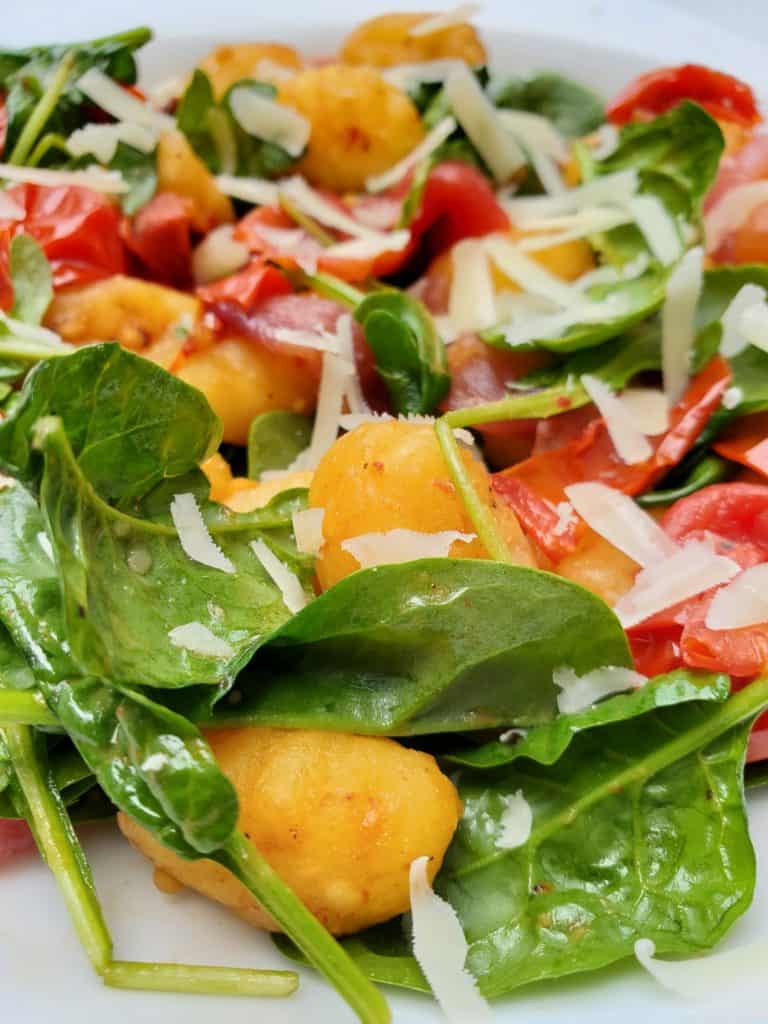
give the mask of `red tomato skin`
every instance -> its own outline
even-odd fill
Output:
[[[9,256],[10,238],[10,232],[7,230],[0,230],[0,309],[7,312],[11,310],[14,299],[13,288],[10,276]]]
[[[714,117],[748,126],[756,124],[761,118],[753,91],[747,84],[731,75],[698,64],[684,64],[679,66],[660,68],[643,74],[630,83],[607,108],[606,117],[614,124],[621,125],[639,117],[662,114],[687,99],[699,103]]]
[[[40,244],[51,264],[54,288],[85,284],[126,270],[125,252],[120,236],[120,216],[115,206],[102,195],[82,186],[45,186],[21,184],[7,190],[7,195],[26,211],[24,220],[16,222],[0,222],[0,230],[6,227],[12,237],[20,233],[29,234]]]
[[[155,280],[176,287],[186,287],[191,283],[192,229],[193,212],[190,200],[170,192],[158,193],[130,219],[124,219],[122,229],[123,237],[127,247],[140,263],[143,270]]]
[[[196,294],[208,305],[224,301],[236,302],[248,312],[253,311],[260,303],[273,296],[290,294],[293,290],[288,278],[278,269],[256,256],[246,267],[222,279],[196,289]]]
[[[735,559],[744,567],[768,560],[768,486],[736,482],[712,485],[674,503],[661,518],[662,528],[678,543],[693,539],[715,538],[719,553]]]
[[[724,156],[720,163],[717,177],[704,202],[704,211],[709,212],[727,192],[736,186],[745,184],[768,177],[768,135],[756,134],[734,153]]]
[[[768,412],[761,412],[737,419],[712,445],[714,451],[732,461],[740,463],[749,469],[768,478]]]
[[[35,842],[29,827],[25,821],[10,819],[0,819],[0,865],[8,862],[22,854],[30,852],[35,848]]]

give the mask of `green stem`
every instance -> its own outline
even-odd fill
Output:
[[[81,942],[96,971],[102,974],[111,959],[112,942],[104,921],[86,859],[60,797],[51,780],[45,779],[39,765],[31,729],[25,726],[8,726],[3,731],[15,774],[24,796],[29,812],[29,822],[41,853],[56,879]]]
[[[7,690],[1,689],[0,694],[0,726],[15,725],[42,726],[58,726],[58,720],[48,708],[42,696],[37,692]]]
[[[387,1024],[391,1020],[390,1011],[384,998],[319,921],[304,905],[242,833],[236,831],[225,847],[213,855],[240,880],[301,950],[313,966],[320,970],[356,1013],[362,1024]]]
[[[22,165],[29,154],[54,110],[65,87],[74,65],[76,57],[76,51],[70,50],[62,59],[57,69],[29,117],[7,162],[14,165]]]
[[[312,290],[322,296],[339,302],[354,311],[366,296],[364,292],[357,289],[333,275],[322,272],[318,272],[314,274],[308,274],[302,271],[298,271],[291,274],[299,284]]]
[[[28,158],[27,162],[27,166],[34,167],[38,166],[40,162],[50,149],[55,148],[61,150],[69,159],[69,153],[67,149],[67,141],[62,135],[53,132],[49,132],[38,141]]]
[[[444,418],[453,427],[466,427],[504,420],[538,418],[553,416],[587,405],[591,400],[579,382],[574,380],[538,391],[513,395],[496,401],[458,409],[446,413]]]
[[[226,113],[218,107],[212,107],[207,113],[207,123],[216,148],[219,165],[219,173],[226,174],[235,174],[237,169],[237,145],[234,133]]]
[[[508,547],[498,528],[492,509],[482,502],[474,486],[463,460],[447,415],[436,421],[435,428],[442,452],[454,482],[478,536],[492,559],[508,563],[514,562]]]
[[[337,240],[314,219],[306,214],[285,194],[279,193],[279,204],[282,210],[298,225],[303,229],[322,246],[327,247],[333,244]]]
[[[115,988],[190,994],[260,997],[286,997],[295,992],[298,986],[298,975],[292,971],[262,970],[163,963],[147,963],[124,961],[112,961],[105,969],[103,979],[105,984]]]

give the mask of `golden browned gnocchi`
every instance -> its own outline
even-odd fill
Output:
[[[414,149],[425,134],[417,109],[405,93],[391,85],[374,69],[336,64],[305,70],[279,85],[279,99],[299,111],[311,123],[311,135],[307,151],[296,169],[316,185],[341,192],[362,190],[368,177],[384,171]]]
[[[216,454],[202,464],[201,468],[208,478],[211,488],[210,495],[213,500],[226,505],[236,512],[249,512],[262,507],[269,503],[273,497],[285,490],[309,487],[313,475],[312,471],[300,470],[291,472],[272,480],[258,481],[249,478],[233,476],[230,466],[220,454]]]
[[[401,64],[416,63],[448,58],[460,59],[473,66],[487,63],[487,57],[485,49],[474,27],[468,23],[455,23],[433,32],[412,35],[411,31],[419,24],[432,16],[428,13],[390,13],[362,22],[346,39],[341,50],[341,58],[344,63],[385,67]]]
[[[323,529],[324,542],[316,563],[317,576],[324,589],[358,569],[359,564],[352,554],[342,548],[343,542],[355,536],[400,528],[429,533],[450,530],[472,534],[474,528],[452,481],[433,428],[427,424],[415,424],[394,420],[362,425],[336,442],[320,462],[310,487],[309,505],[324,508]],[[521,564],[534,565],[532,553],[513,512],[506,506],[496,506],[492,499],[488,472],[467,452],[463,452],[463,459],[481,499],[494,510],[515,559]],[[455,541],[451,546],[450,557],[482,558],[488,555],[478,538],[469,542]]]
[[[437,873],[462,811],[455,788],[430,755],[403,747],[393,740],[319,731],[240,728],[208,732],[207,738],[223,770],[235,786],[240,802],[239,826],[294,892],[333,934],[347,934],[391,918],[409,908],[409,866],[416,857],[429,856],[429,879]],[[160,844],[132,820],[121,814],[118,821],[126,837],[167,875],[229,907],[256,927],[277,928],[242,884],[219,865],[209,860],[185,861]]]
[[[194,227],[199,231],[206,232],[214,227],[234,220],[234,213],[231,202],[218,188],[213,177],[203,162],[195,153],[187,139],[180,131],[166,132],[160,138],[157,151],[158,192],[171,192],[191,200]]]
[[[283,409],[299,413],[309,413],[314,410],[317,397],[319,370],[317,353],[294,347],[293,351],[282,351],[245,339],[224,338],[209,346],[190,353],[176,371],[178,376],[204,393],[223,422],[225,441],[238,444],[246,444],[250,423],[257,414],[275,409]]]
[[[220,98],[232,85],[243,79],[256,78],[262,81],[272,81],[276,76],[276,68],[282,68],[289,72],[300,69],[302,65],[301,57],[295,49],[285,45],[274,43],[240,43],[220,46],[209,53],[198,66],[210,78],[216,97]]]

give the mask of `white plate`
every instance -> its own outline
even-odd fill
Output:
[[[129,993],[102,988],[87,966],[51,877],[34,858],[4,871],[0,877],[0,1017],[14,1024],[93,1022],[159,1024],[208,1024],[211,1017],[221,1024],[307,1024],[351,1024],[354,1016],[312,972],[303,972],[300,994],[279,1002]],[[486,3],[480,22],[492,49],[494,67],[512,74],[547,68],[574,75],[610,94],[639,72],[662,61],[707,60],[760,84],[764,73],[765,50],[700,21],[649,2],[609,5],[541,0],[529,5],[500,0]],[[323,0],[324,23],[318,24],[317,3],[283,0],[283,20],[261,13],[253,0],[224,0],[192,6],[187,0],[133,0],[130,5],[107,5],[101,0],[80,0],[76,8],[59,0],[29,0],[4,13],[4,45],[96,36],[144,21],[156,27],[160,36],[145,60],[148,78],[159,79],[186,67],[214,41],[275,38],[318,52],[330,52],[345,30],[366,15],[389,9],[435,6],[409,0]],[[266,938],[190,892],[169,898],[153,888],[149,865],[107,828],[92,828],[84,838],[119,958],[272,967],[286,966]],[[684,1024],[695,1021],[766,1021],[768,1012],[756,1006],[754,1014],[687,1007],[662,992],[630,962],[559,984],[537,985],[495,1005],[494,1021],[542,1024],[593,1024],[621,1019],[622,1024]],[[731,947],[768,936],[768,884],[762,875],[753,907],[733,929],[725,945]],[[441,1018],[430,1000],[389,992],[396,1024],[436,1024]],[[768,795],[767,791],[750,797],[752,831],[759,858],[768,865]]]

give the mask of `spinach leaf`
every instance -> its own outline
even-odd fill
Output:
[[[565,663],[583,672],[603,664],[629,665],[626,637],[610,609],[595,596],[567,580],[540,571],[489,561],[431,559],[362,570],[338,582],[276,631],[238,679],[239,704],[216,712],[215,721],[329,729],[370,734],[409,735],[486,728],[503,724],[532,724],[551,720],[557,710],[552,670]]]
[[[133,355],[114,343],[88,346],[65,357],[40,363],[28,377],[12,414],[0,424],[0,466],[29,484],[39,479],[42,458],[33,450],[33,429],[38,420],[47,416],[59,416],[82,473],[102,498],[124,504],[144,495],[163,478],[179,476],[195,467],[218,449],[221,431],[220,422],[201,393],[140,356]]]
[[[611,697],[578,713],[561,714],[550,723],[536,728],[512,743],[493,741],[478,747],[442,756],[449,762],[473,769],[492,769],[511,764],[522,758],[529,758],[541,764],[552,765],[563,755],[576,736],[583,731],[633,719],[660,708],[696,701],[712,701],[720,703],[728,699],[730,691],[730,678],[726,675],[715,675],[696,673],[681,669],[658,677],[636,690]]]
[[[496,94],[495,102],[498,107],[523,110],[543,116],[552,121],[560,132],[567,137],[583,136],[597,129],[605,121],[603,101],[595,92],[581,84],[558,74],[545,72],[533,76],[527,80],[514,78],[506,82]]]
[[[659,309],[664,299],[668,272],[658,264],[654,264],[640,276],[612,283],[603,283],[592,286],[585,291],[585,300],[597,302],[609,300],[616,305],[618,313],[609,319],[588,321],[570,326],[562,333],[553,337],[544,333],[538,337],[534,317],[530,326],[526,325],[526,335],[523,339],[517,335],[515,323],[510,326],[499,325],[480,332],[483,340],[496,347],[517,349],[540,348],[559,353],[568,353],[593,347],[618,336]]]
[[[74,457],[60,421],[53,421],[43,441],[45,465],[41,488],[41,506],[57,562],[69,645],[82,674],[102,676],[114,682],[175,688],[197,683],[228,687],[257,645],[288,616],[281,594],[252,551],[250,541],[271,536],[261,525],[275,522],[273,507],[240,517],[221,507],[211,510],[209,531],[237,571],[230,573],[192,561],[183,550],[175,528],[166,522],[122,514],[97,496]],[[171,630],[189,623],[200,623],[218,640],[219,653],[203,654],[171,643]],[[278,545],[288,543],[278,530]]]
[[[386,384],[394,412],[406,414],[428,414],[433,410],[448,391],[450,384],[445,347],[426,308],[414,298],[402,292],[386,290],[372,293],[365,297],[355,310],[355,318],[362,326],[367,341],[374,354],[377,371]]]
[[[687,460],[682,474],[671,474],[663,480],[659,489],[647,492],[637,497],[636,501],[643,507],[650,507],[669,504],[711,485],[726,480],[733,473],[733,465],[726,460],[714,454],[706,454],[702,457],[700,452],[696,451],[693,455],[693,461]]]
[[[120,172],[130,188],[121,197],[121,208],[126,215],[132,216],[154,196],[158,182],[156,159],[156,151],[145,152],[120,141],[108,166],[112,170]]]
[[[14,297],[14,301],[11,316],[27,324],[34,325],[40,324],[53,296],[52,276],[50,266],[44,252],[35,239],[28,235],[20,234],[11,241],[9,253],[9,268]]]
[[[13,152],[24,128],[47,87],[51,75],[61,64],[67,54],[73,54],[72,66],[52,112],[41,126],[49,132],[66,137],[89,120],[90,102],[77,87],[77,80],[90,68],[97,68],[118,82],[129,84],[135,83],[137,71],[134,53],[152,37],[148,28],[139,28],[88,42],[33,47],[17,51],[0,51],[0,90],[4,91],[8,123],[3,153],[7,156]]]
[[[216,100],[210,80],[202,70],[196,69],[188,86],[180,101],[176,116],[178,128],[186,135],[192,147],[212,172],[271,178],[285,173],[297,162],[282,147],[247,133],[233,114],[231,106],[232,93],[236,89],[246,89],[270,99],[276,95],[276,88],[270,84],[250,79],[244,79],[233,84],[219,101]]]
[[[655,196],[662,202],[682,233],[700,230],[701,203],[717,172],[724,145],[722,133],[716,121],[695,103],[684,101],[672,110],[649,121],[632,123],[622,128],[619,147],[609,156],[596,162],[587,157],[581,164],[586,177],[634,169],[639,175],[640,193]],[[647,246],[639,229],[633,224],[615,228],[592,241],[610,263],[621,265],[647,251]]]
[[[265,470],[285,470],[297,456],[309,446],[312,432],[312,417],[280,410],[273,410],[256,416],[249,427],[247,451],[247,476],[257,481]]]
[[[30,690],[35,688],[36,682],[35,677],[26,659],[14,643],[8,631],[4,626],[0,625],[0,689],[7,688],[17,690]]]

